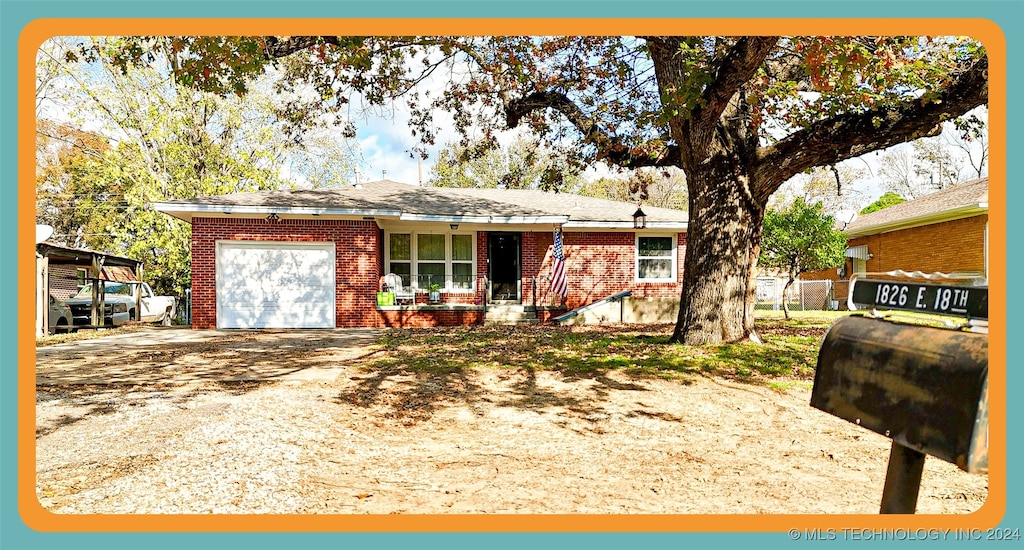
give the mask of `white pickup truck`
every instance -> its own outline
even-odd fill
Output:
[[[133,284],[104,281],[104,300],[103,324],[109,326],[118,326],[136,318],[135,288]],[[158,322],[164,325],[171,325],[176,311],[176,298],[172,296],[155,296],[148,283],[138,283],[140,287],[140,322],[154,323]],[[81,289],[78,294],[65,302],[72,312],[73,326],[92,326],[91,314],[93,294],[92,284],[88,284]]]

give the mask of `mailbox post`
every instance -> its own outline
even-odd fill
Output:
[[[926,454],[893,441],[883,491],[880,510],[880,514],[915,514]]]
[[[956,314],[966,317],[968,330],[904,323],[877,317],[851,315],[834,323],[821,343],[810,405],[893,439],[880,513],[914,513],[926,454],[954,463],[966,472],[987,472],[988,424],[988,338],[981,328],[987,318],[987,287],[940,285],[874,280],[856,280],[851,283],[850,303],[860,307],[899,309],[929,313]]]

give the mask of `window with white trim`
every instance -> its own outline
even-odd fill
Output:
[[[474,287],[475,259],[475,239],[473,233],[435,232],[414,232],[388,233],[386,240],[387,246],[385,253],[388,272],[402,276],[403,285],[423,290],[429,289],[432,284],[439,284],[442,289],[458,291],[472,291]]]
[[[417,288],[429,288],[435,284],[445,287],[446,257],[446,239],[444,234],[421,234],[416,234],[416,253],[417,257],[416,270]]]
[[[845,256],[851,259],[852,273],[854,275],[864,275],[866,272],[866,263],[872,256],[868,251],[868,245],[858,245],[856,246],[848,247],[845,252]]]
[[[451,245],[452,255],[451,270],[452,276],[451,287],[458,289],[472,290],[474,278],[473,260],[475,251],[473,235],[467,234],[453,234],[451,237]]]
[[[677,241],[675,235],[668,236],[636,235],[636,261],[635,265],[637,281],[646,282],[675,282],[677,270]]]
[[[388,272],[402,276],[403,286],[410,286],[412,283],[411,273],[412,274],[411,262],[412,258],[411,251],[411,234],[398,234],[392,233],[389,237],[389,255]]]

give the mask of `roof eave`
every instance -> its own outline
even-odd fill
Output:
[[[515,225],[554,224],[563,224],[568,220],[568,216],[548,215],[536,215],[508,216],[486,215],[471,216],[467,215],[442,215],[401,213],[399,217],[400,221],[455,223],[469,223]]]
[[[153,203],[153,209],[189,222],[196,215],[208,214],[217,215],[261,215],[274,213],[280,215],[305,216],[371,217],[398,217],[402,215],[401,210],[389,209],[356,209],[313,207],[257,206],[190,204],[169,203]]]
[[[634,225],[632,221],[604,221],[582,220],[577,220],[564,223],[563,228],[568,229],[635,229]],[[644,229],[659,229],[687,231],[689,222],[668,221],[648,221]]]
[[[978,203],[958,208],[931,214],[871,225],[854,229],[846,229],[847,238],[855,238],[938,223],[971,217],[987,213],[988,209],[987,203]]]

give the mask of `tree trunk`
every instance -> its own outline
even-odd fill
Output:
[[[782,294],[783,307],[784,315],[785,319],[790,319],[790,313],[788,305],[787,294],[789,289],[795,281],[795,277],[791,274],[787,282],[784,286]]]
[[[737,165],[726,166],[724,159],[718,157],[717,167],[688,174],[690,219],[687,240],[680,311],[671,341],[688,345],[701,345],[750,339],[759,342],[754,326],[754,313],[756,282],[756,263],[760,248],[760,242],[765,206],[745,193],[747,175],[736,173]]]

